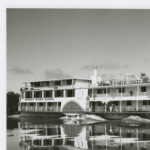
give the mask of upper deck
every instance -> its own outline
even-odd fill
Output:
[[[90,86],[91,82],[91,80],[83,79],[61,79],[63,80],[58,80],[42,81],[28,82],[24,82],[23,85],[20,90],[22,91],[27,90],[34,90],[38,89],[38,90],[42,89],[40,90],[47,89],[61,89],[76,88],[86,88]]]

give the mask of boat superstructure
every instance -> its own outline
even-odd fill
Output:
[[[89,108],[86,103],[86,101],[88,93],[88,86],[89,88],[91,82],[90,80],[82,79],[65,79],[61,80],[44,81],[32,82],[28,82],[24,83],[24,85],[21,89],[21,95],[20,111],[29,112],[29,111],[34,112],[82,112]]]
[[[19,108],[20,112],[30,112],[34,113],[43,112],[47,113],[48,112],[74,113],[114,113],[118,114],[125,113],[144,113],[150,111],[150,79],[146,74],[142,74],[138,77],[132,75],[126,76],[120,80],[112,79],[114,80],[104,81],[100,79],[102,78],[97,77],[97,70],[95,69],[93,75],[90,80],[84,79],[67,79],[46,81],[30,82],[25,82],[23,87],[21,89],[21,98]]]

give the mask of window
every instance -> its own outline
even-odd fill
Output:
[[[63,90],[56,90],[55,93],[55,97],[63,97]]]
[[[75,90],[66,90],[66,97],[74,97],[75,95]]]
[[[132,104],[132,102],[131,101],[127,101],[127,106],[131,106]]]
[[[103,94],[103,89],[97,89],[97,94]]]
[[[147,101],[143,101],[143,105],[147,105],[148,104]]]
[[[57,86],[61,85],[61,81],[55,81],[55,86]]]
[[[88,89],[88,96],[90,96],[91,98],[92,94],[92,89]]]
[[[61,102],[58,102],[58,106],[61,107]]]
[[[73,84],[72,83],[72,80],[67,80],[66,84],[69,85]]]
[[[144,86],[142,87],[141,88],[141,92],[146,92],[146,87]]]
[[[43,103],[39,103],[39,106],[44,106],[44,104]]]
[[[47,103],[48,106],[52,106],[52,104],[51,103]]]
[[[41,87],[48,87],[49,85],[49,81],[45,81],[41,82]]]
[[[130,96],[133,96],[133,91],[130,91]]]
[[[34,106],[34,103],[30,103],[30,106]]]
[[[100,102],[98,102],[98,106],[102,106],[102,103]]]
[[[125,88],[119,88],[119,93],[125,93]]]
[[[44,91],[44,96],[45,98],[50,97],[52,97],[52,91]]]
[[[110,93],[110,88],[108,88],[107,91],[107,93]]]
[[[118,103],[120,102],[116,101],[113,103],[117,106],[120,104]]]
[[[40,87],[40,82],[34,82],[33,85],[33,87]]]
[[[106,93],[106,89],[103,89],[103,93],[107,94]]]
[[[132,137],[132,134],[131,133],[127,133],[127,137],[130,138]]]
[[[30,91],[26,92],[25,93],[25,98],[32,98],[32,92]]]
[[[34,93],[34,97],[37,98],[42,98],[42,91],[35,91]]]

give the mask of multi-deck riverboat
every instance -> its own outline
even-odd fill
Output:
[[[100,80],[97,76],[97,71],[95,68],[94,73],[90,80],[86,79],[68,79],[45,81],[29,82],[25,82],[21,89],[21,97],[19,105],[19,109],[21,112],[22,116],[36,116],[43,117],[47,116],[52,117],[59,117],[67,113],[81,114],[82,113],[93,113],[98,114],[105,118],[110,119],[121,119],[127,116],[132,115],[138,115],[146,118],[150,118],[150,78],[146,75],[142,73],[139,77],[131,76],[124,76],[121,80],[117,80],[113,79],[114,80],[104,81]],[[99,80],[98,82],[97,77]]]

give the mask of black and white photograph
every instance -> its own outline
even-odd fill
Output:
[[[6,105],[6,117],[7,125],[6,138],[7,150],[150,150],[150,9],[131,9],[65,8],[7,8],[6,13],[6,70],[7,74]]]

